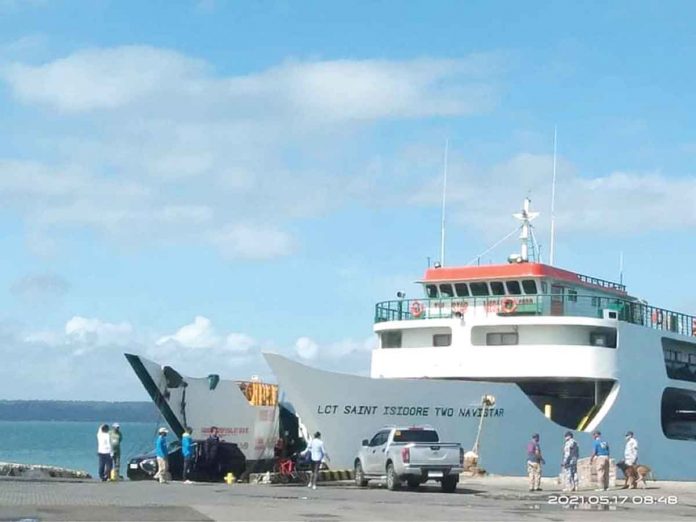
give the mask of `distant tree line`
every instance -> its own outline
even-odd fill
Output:
[[[11,400],[0,400],[0,421],[77,421],[110,422],[151,422],[159,419],[159,412],[152,402],[117,402],[83,401]]]

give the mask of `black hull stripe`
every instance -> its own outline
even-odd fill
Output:
[[[181,439],[184,429],[161,392],[144,366],[139,356],[131,354],[124,354],[130,364],[151,398],[176,436]]]

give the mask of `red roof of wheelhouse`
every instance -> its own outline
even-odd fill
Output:
[[[423,282],[448,282],[489,280],[527,278],[543,278],[566,282],[585,287],[603,290],[622,295],[626,295],[626,290],[624,285],[583,275],[540,263],[531,263],[516,263],[475,266],[430,268],[426,270]]]

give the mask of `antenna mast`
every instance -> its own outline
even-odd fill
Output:
[[[449,141],[447,138],[446,140],[444,158],[443,186],[442,203],[441,228],[441,241],[440,262],[441,266],[445,266],[445,229],[446,223],[445,219],[446,213],[446,198],[447,180],[448,158],[448,145]]]
[[[553,165],[552,185],[551,206],[551,216],[550,245],[549,264],[554,265],[555,239],[555,201],[556,179],[557,132],[557,127],[554,125],[554,142]]]
[[[531,221],[536,218],[539,214],[538,212],[530,212],[530,205],[531,201],[529,198],[525,198],[522,211],[512,215],[523,223],[520,228],[520,233],[519,237],[521,250],[516,262],[520,262],[525,263],[529,261],[529,242],[532,237],[531,229],[532,229]]]

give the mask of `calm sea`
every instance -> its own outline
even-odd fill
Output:
[[[97,474],[97,449],[96,434],[99,424],[94,422],[28,421],[0,421],[0,461],[27,464],[40,464],[58,466],[88,471],[94,478]],[[158,423],[121,423],[121,429],[123,434],[121,474],[125,476],[126,461],[132,456],[154,449],[154,445]]]

